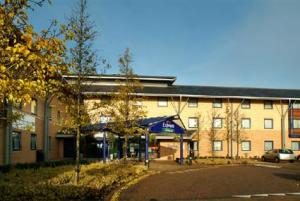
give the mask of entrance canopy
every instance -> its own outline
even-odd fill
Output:
[[[142,119],[138,121],[138,126],[141,128],[150,130],[149,131],[149,133],[166,133],[171,134],[169,133],[180,134],[185,134],[186,130],[186,129],[182,121],[178,115],[174,115],[170,116],[154,117]],[[83,127],[82,130],[83,132],[102,131],[110,131],[112,130],[108,127],[113,125],[114,123],[112,122],[110,123],[100,123]]]

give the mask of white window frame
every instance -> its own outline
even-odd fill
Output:
[[[273,109],[273,101],[271,100],[268,100],[264,101],[264,109]]]
[[[30,103],[30,110],[31,114],[37,115],[35,114],[37,114],[37,110],[38,104],[37,99],[32,99]]]
[[[223,119],[218,117],[214,117],[216,118],[213,118],[213,128],[220,129],[223,127]],[[219,123],[216,121],[221,121]]]
[[[243,100],[241,104],[241,108],[244,109],[250,109],[251,107],[251,101],[248,99],[244,100]]]
[[[251,119],[249,118],[242,118],[241,121],[241,128],[244,129],[251,129]],[[250,122],[248,124],[248,126],[245,126],[244,123],[246,121]]]
[[[198,118],[196,117],[189,117],[188,120],[188,127],[191,128],[198,128]]]
[[[222,108],[222,99],[213,99],[212,107],[215,108]]]
[[[294,101],[292,104],[293,109],[300,109],[300,101]]]
[[[300,129],[300,119],[293,119],[293,123],[292,121],[293,125],[293,129]]]
[[[189,98],[188,101],[188,107],[193,108],[197,108],[198,106],[198,99],[196,98]]]
[[[244,151],[251,151],[251,141],[247,140],[243,141],[241,143],[241,150]],[[245,148],[245,144],[249,144],[246,146],[248,148]]]
[[[265,151],[269,151],[274,149],[274,141],[270,140],[266,140],[265,142],[264,140],[264,149]],[[269,149],[266,149],[266,145],[267,143],[271,143],[272,145],[273,146]]]
[[[294,151],[300,151],[300,141],[292,141],[291,144],[291,149]],[[293,147],[293,144],[298,144],[296,145],[297,147],[296,149],[294,145]]]
[[[213,142],[213,151],[222,151],[223,149],[223,142],[220,140],[216,140],[214,141]]]
[[[264,121],[264,129],[274,129],[274,120],[271,118],[265,118]],[[271,122],[271,126],[269,126],[267,125],[267,121],[270,121]]]
[[[157,102],[158,106],[159,107],[168,107],[168,97],[159,97],[157,101],[159,102]]]

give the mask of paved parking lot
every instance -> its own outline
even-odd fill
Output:
[[[248,195],[262,194],[283,193],[300,192],[300,163],[281,163],[277,164],[273,163],[258,163],[258,166],[249,165],[235,166],[198,167],[183,167],[170,169],[159,174],[147,178],[123,192],[120,198],[121,201],[157,201],[180,200],[231,200],[233,195]],[[284,197],[274,195],[271,197],[264,198],[256,197],[250,199],[252,200],[300,200],[300,195]],[[238,197],[236,200],[240,200]]]

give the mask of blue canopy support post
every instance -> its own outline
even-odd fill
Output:
[[[180,134],[180,165],[183,165],[183,134]]]
[[[103,135],[103,162],[105,165],[106,161],[106,132],[104,132]]]
[[[139,142],[138,153],[139,161],[141,162],[142,161],[141,152],[141,136],[139,136],[138,144]]]
[[[117,149],[117,158],[120,159],[121,159],[121,139],[119,134],[118,136]]]
[[[148,169],[149,167],[149,162],[148,147],[149,139],[148,138],[148,134],[149,133],[145,132],[145,165]]]

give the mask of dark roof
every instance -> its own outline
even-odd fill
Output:
[[[243,97],[247,98],[276,99],[300,99],[300,90],[290,89],[280,89],[258,88],[229,87],[205,86],[198,86],[176,85],[173,85],[165,87],[145,87],[142,89],[137,91],[138,94],[153,96],[168,96],[172,95],[177,96],[181,95],[183,96],[198,97],[196,96],[203,97],[230,97],[234,98],[234,97],[238,98]],[[117,86],[99,86],[94,85],[86,87],[85,91],[92,94],[103,93],[109,93],[117,91]]]

